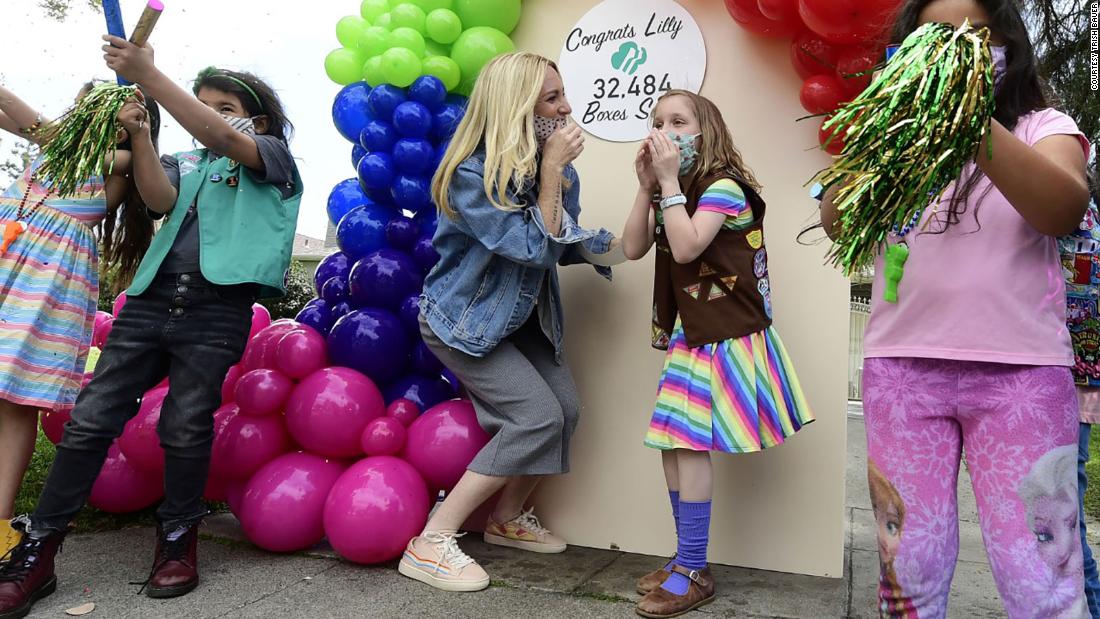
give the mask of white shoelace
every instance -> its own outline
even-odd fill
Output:
[[[472,558],[465,554],[458,545],[457,538],[465,535],[464,533],[460,534],[450,534],[444,533],[428,532],[423,535],[424,540],[435,546],[435,549],[440,556],[440,562],[445,563],[454,568],[461,568],[466,566],[475,562]]]
[[[529,531],[539,535],[549,535],[551,532],[547,529],[542,527],[537,517],[533,513],[533,507],[520,514],[514,521]]]

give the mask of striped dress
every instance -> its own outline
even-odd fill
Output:
[[[24,217],[25,230],[0,257],[0,399],[48,410],[72,406],[80,387],[93,327],[98,295],[98,254],[92,228],[106,216],[106,202],[103,179],[93,178],[75,195],[64,198],[51,197],[32,214]],[[30,208],[46,193],[48,186],[31,180],[31,176],[41,163],[39,158],[0,197],[0,231],[4,223],[15,220],[20,202],[28,190],[26,209]]]
[[[647,446],[661,450],[678,449],[740,453],[757,451],[778,445],[814,419],[782,342],[773,327],[738,338],[692,348],[688,347],[681,322],[677,320],[671,336],[659,384],[656,405],[645,440]],[[753,214],[740,187],[732,180],[724,179],[716,182],[703,193],[696,210],[726,214],[725,227],[742,230],[753,223]],[[770,290],[761,285],[761,292],[770,315]],[[659,210],[657,223],[664,225]]]

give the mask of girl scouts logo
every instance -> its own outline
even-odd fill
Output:
[[[640,66],[646,62],[648,55],[646,49],[638,46],[635,42],[630,41],[621,45],[618,51],[612,55],[611,61],[614,68],[619,70],[628,75],[632,75],[637,71]]]

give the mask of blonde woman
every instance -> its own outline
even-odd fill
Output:
[[[442,213],[433,244],[442,258],[427,277],[421,303],[421,333],[427,345],[467,388],[482,426],[492,437],[418,536],[411,540],[398,568],[402,574],[447,591],[477,591],[489,586],[488,574],[456,545],[457,530],[476,508],[499,491],[500,497],[485,527],[485,542],[545,553],[563,553],[567,543],[544,528],[525,504],[542,477],[568,472],[569,444],[581,408],[573,379],[562,353],[562,307],[556,265],[585,262],[604,264],[596,269],[609,279],[608,259],[619,244],[607,230],[591,231],[578,227],[580,182],[572,163],[584,149],[582,129],[567,122],[571,111],[557,67],[550,60],[527,52],[498,56],[484,68],[468,102],[468,109],[444,156],[433,182],[433,197]]]

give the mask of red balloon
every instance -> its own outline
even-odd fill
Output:
[[[725,5],[731,17],[743,27],[751,32],[764,36],[775,37],[784,37],[793,35],[797,29],[797,25],[770,19],[761,13],[756,0],[724,0]]]
[[[805,109],[812,114],[833,113],[847,98],[843,85],[838,78],[832,75],[817,75],[805,80],[800,92],[800,102]]]
[[[801,25],[801,19],[799,13],[798,0],[757,0],[758,11],[766,18],[775,21],[791,25]]]
[[[877,40],[891,25],[900,0],[800,0],[799,13],[806,26],[830,42],[844,44],[869,43],[880,44]]]
[[[804,30],[795,37],[791,45],[791,63],[800,77],[804,80],[814,75],[822,75],[833,74],[836,69],[839,48],[828,42],[812,31]]]
[[[840,80],[849,98],[853,98],[862,92],[870,83],[873,68],[878,62],[882,53],[871,48],[862,46],[850,46],[840,51],[836,65],[836,75]]]
[[[55,445],[59,443],[63,435],[64,429],[64,424],[70,420],[72,408],[67,408],[54,411],[41,411],[40,416],[40,421],[43,432],[51,442]]]
[[[832,132],[825,129],[824,125],[832,116],[825,118],[819,131],[819,142],[826,152],[832,155],[840,155],[844,146],[844,140],[843,135],[845,128],[834,129]],[[829,141],[830,135],[834,138]]]
[[[220,477],[208,476],[206,485],[203,494],[203,498],[208,501],[219,502],[225,502],[227,498],[227,492],[226,487],[229,480]]]

